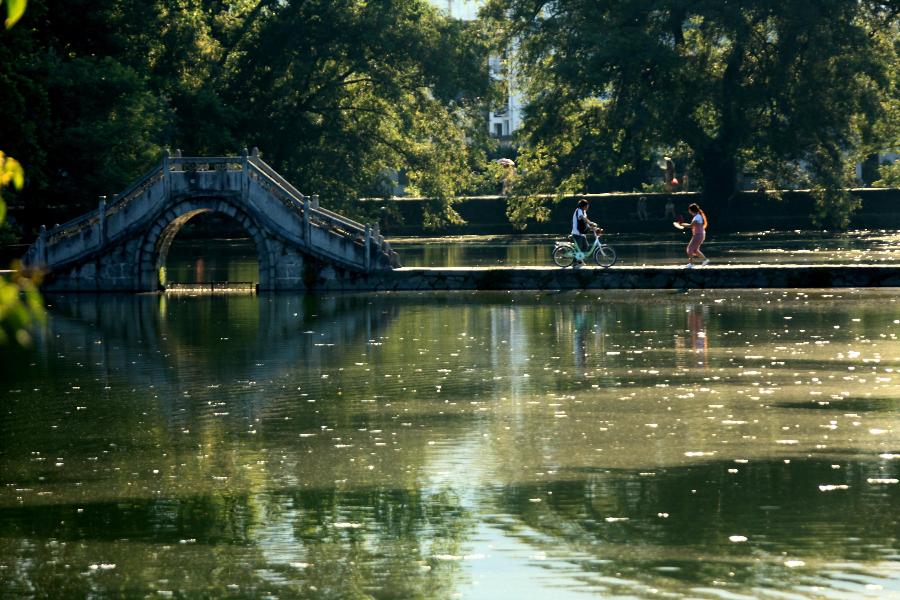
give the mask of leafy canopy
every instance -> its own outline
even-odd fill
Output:
[[[34,282],[16,268],[0,277],[0,347],[14,341],[21,345],[26,345],[31,341],[27,328],[34,320],[43,318],[44,313],[42,303]],[[0,151],[0,193],[9,186],[19,189],[23,187],[25,181],[24,170],[19,162]],[[6,28],[11,27],[22,15],[25,9],[25,0],[6,0],[8,16],[6,20]],[[0,194],[0,227],[2,227],[6,216],[6,205]]]
[[[523,139],[529,149],[525,166],[532,174],[530,185],[561,188],[572,186],[598,191],[632,186],[643,179],[653,157],[673,153],[709,197],[730,197],[744,166],[753,165],[758,176],[776,180],[799,163],[815,185],[834,189],[847,183],[845,164],[891,135],[881,125],[897,101],[897,88],[890,78],[897,70],[897,4],[875,0],[761,0],[738,2],[715,0],[491,0],[486,10],[502,45],[517,47],[518,67],[525,75],[529,103]]]
[[[102,3],[79,0],[61,3],[33,0],[28,16],[44,26],[16,32],[21,55],[14,68],[0,44],[0,81],[9,83],[9,93],[0,98],[0,110],[19,110],[24,122],[2,126],[0,133],[23,158],[30,177],[24,193],[55,216],[61,208],[76,213],[95,205],[96,197],[120,190],[156,161],[165,147],[182,149],[188,155],[237,153],[243,147],[258,146],[266,159],[304,190],[352,212],[360,209],[356,197],[390,193],[392,173],[405,172],[415,191],[446,199],[466,185],[472,165],[480,161],[479,133],[482,118],[478,108],[489,89],[486,69],[488,40],[477,26],[448,19],[423,0],[180,0],[112,0]]]

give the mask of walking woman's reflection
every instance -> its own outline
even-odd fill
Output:
[[[684,366],[690,365],[696,367],[706,368],[708,351],[707,321],[709,314],[709,306],[702,304],[691,304],[686,305],[687,320],[686,318],[687,337],[680,336],[676,337],[675,346],[677,363]],[[688,341],[690,345],[686,346]]]

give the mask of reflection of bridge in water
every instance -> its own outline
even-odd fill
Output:
[[[277,302],[263,302],[247,295],[224,298],[181,298],[164,295],[82,294],[51,297],[54,307],[50,335],[38,338],[44,356],[79,356],[79,363],[95,365],[104,384],[121,379],[131,388],[154,389],[173,425],[178,425],[178,413],[185,407],[190,415],[198,401],[185,393],[195,393],[196,381],[216,381],[224,386],[242,382],[259,382],[242,393],[242,409],[257,416],[265,412],[273,391],[264,383],[282,381],[294,371],[325,371],[333,365],[314,346],[329,343],[364,346],[388,326],[400,309],[374,306],[363,296],[321,298],[313,296],[280,296]],[[221,346],[221,351],[209,352],[209,346]]]

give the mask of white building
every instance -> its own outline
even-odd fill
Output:
[[[489,61],[490,75],[492,79],[501,83],[505,89],[505,97],[503,103],[498,107],[490,111],[488,115],[487,126],[489,133],[494,137],[500,139],[506,139],[521,127],[524,99],[516,83],[517,74],[511,62],[497,56],[490,56]],[[471,20],[475,19],[483,0],[428,0],[431,4],[444,11],[453,18],[464,20]]]
[[[489,69],[492,79],[499,82],[504,88],[504,98],[500,106],[490,111],[488,117],[488,126],[490,134],[494,137],[504,139],[511,135],[521,127],[522,115],[524,104],[524,99],[517,85],[518,74],[513,64],[497,56],[490,56],[489,61]]]
[[[431,4],[443,10],[453,18],[464,20],[473,20],[477,18],[477,14],[483,1],[481,0],[428,0]]]

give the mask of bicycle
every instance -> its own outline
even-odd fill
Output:
[[[570,266],[576,261],[582,261],[587,257],[593,255],[594,259],[599,266],[608,268],[615,264],[617,258],[615,250],[610,246],[602,242],[598,233],[598,228],[591,231],[594,235],[594,242],[587,250],[582,252],[578,247],[571,235],[566,238],[571,241],[556,241],[552,256],[555,264],[564,268]]]

